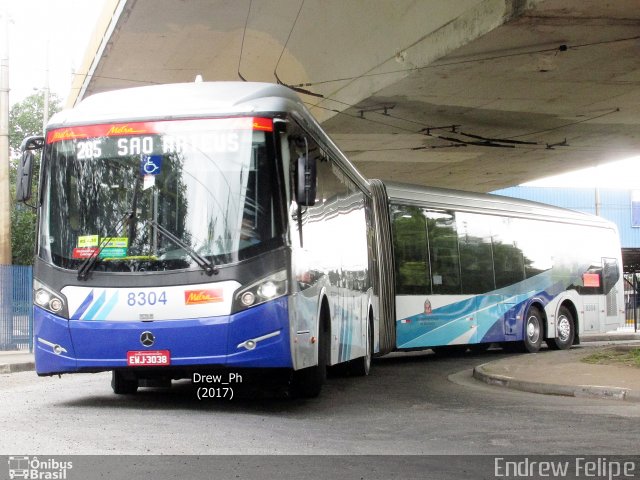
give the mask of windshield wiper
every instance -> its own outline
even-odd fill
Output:
[[[100,255],[111,239],[111,237],[103,237],[97,248],[93,250],[89,257],[86,258],[79,268],[77,276],[78,280],[86,280],[89,274],[95,265]],[[128,211],[115,227],[116,237],[119,235],[122,227],[129,219],[133,217],[133,211]]]
[[[198,253],[189,245],[159,224],[154,220],[143,220],[144,222],[149,224],[156,228],[161,234],[186,251],[189,255],[209,276],[220,273],[217,266]]]
[[[102,241],[99,244],[97,249],[93,251],[89,257],[83,262],[78,270],[78,280],[86,280],[89,274],[94,267],[101,253],[109,242],[108,241],[110,237],[103,237]],[[134,184],[131,207],[124,215],[120,222],[115,226],[116,237],[120,235],[121,229],[127,221],[130,221],[135,218],[135,214],[137,203],[138,192],[141,180],[138,175]],[[133,236],[135,236],[135,225],[133,225]]]

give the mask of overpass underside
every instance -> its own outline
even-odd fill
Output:
[[[304,102],[365,176],[484,192],[565,171],[638,155],[640,148],[640,15],[637,0],[465,0],[379,1],[350,0],[188,0],[113,0],[107,7],[70,102],[97,92],[140,85],[192,81],[199,73],[206,81],[237,80],[280,82],[298,89]]]

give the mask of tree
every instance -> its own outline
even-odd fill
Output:
[[[20,154],[20,145],[23,139],[30,136],[43,134],[42,130],[44,105],[44,92],[38,92],[13,105],[10,110],[9,117],[10,175],[12,209],[11,222],[12,244],[12,255],[14,264],[32,264],[35,239],[35,213],[30,207],[15,204],[16,171]],[[60,99],[54,94],[50,94],[49,110],[51,116],[60,110]],[[34,166],[34,183],[37,183],[39,163],[37,159]],[[35,184],[32,192],[38,191]]]

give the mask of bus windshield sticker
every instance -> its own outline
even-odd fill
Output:
[[[142,154],[140,163],[141,175],[145,176],[152,175],[157,175],[161,173],[162,159],[162,155],[148,155]]]
[[[105,242],[101,245],[105,248],[128,248],[128,237],[107,237],[103,238],[102,242]]]
[[[92,257],[98,249],[97,245],[96,247],[84,247],[74,248],[72,254],[72,258],[75,259],[86,259]]]
[[[93,247],[97,247],[99,242],[99,236],[97,235],[88,235],[84,236],[79,236],[78,238],[77,247],[80,248]]]
[[[143,185],[142,190],[146,190],[155,186],[155,179],[156,179],[155,175],[144,175],[143,180]]]
[[[127,248],[115,247],[108,247],[103,249],[99,254],[99,258],[103,259],[108,258],[122,258],[127,257]]]

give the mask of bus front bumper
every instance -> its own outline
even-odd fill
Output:
[[[127,353],[134,351],[168,351],[170,359],[168,366],[194,370],[200,367],[257,368],[292,368],[287,300],[285,296],[232,315],[201,318],[146,322],[136,321],[93,321],[69,320],[54,315],[38,307],[34,307],[34,343],[36,372],[40,375],[80,372],[94,372],[124,368],[141,368],[127,365]],[[153,336],[153,345],[142,344],[143,336],[147,331]]]

